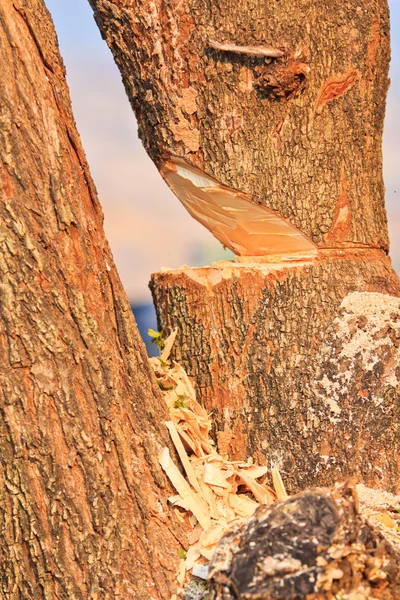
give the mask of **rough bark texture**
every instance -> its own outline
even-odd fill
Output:
[[[254,200],[276,211],[322,247],[366,245],[388,249],[381,164],[381,139],[388,82],[389,38],[388,6],[386,0],[339,0],[335,2],[279,0],[221,0],[217,2],[200,0],[152,0],[89,0],[101,31],[113,53],[138,120],[140,133],[145,147],[158,166],[170,154],[180,156],[227,186],[240,190]],[[285,55],[268,63],[269,59],[216,50],[209,44],[214,40],[242,45],[273,46],[282,49]]]
[[[360,515],[357,496],[351,489],[319,490],[302,493],[274,506],[262,506],[244,526],[227,534],[220,542],[210,567],[211,600],[366,600],[370,599],[397,600],[400,596],[400,554],[373,525]]]
[[[400,298],[384,294],[400,294],[399,282],[387,259],[379,251],[357,250],[352,256],[326,253],[314,262],[295,265],[215,263],[212,267],[166,271],[152,276],[152,289],[162,330],[179,327],[175,355],[196,381],[199,398],[212,414],[219,451],[233,459],[250,457],[267,464],[278,463],[290,492],[314,485],[328,485],[354,475],[374,486],[398,490],[400,478]]]
[[[50,16],[41,0],[0,0],[0,61],[2,72],[0,83],[0,248],[0,491],[0,598],[18,599],[171,598],[180,538],[185,532],[168,515],[166,501],[169,489],[156,457],[168,438],[164,428],[165,410],[102,229],[102,214],[71,112],[65,74]]]

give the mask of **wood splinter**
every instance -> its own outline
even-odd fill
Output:
[[[275,58],[280,58],[284,56],[284,52],[276,48],[271,47],[251,46],[240,46],[233,44],[227,44],[218,42],[214,40],[209,40],[209,45],[213,48],[220,51],[225,52],[230,52],[234,53],[254,56],[259,57]]]

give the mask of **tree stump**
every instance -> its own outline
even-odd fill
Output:
[[[152,275],[151,287],[161,330],[166,332],[178,326],[179,332],[174,350],[175,357],[195,380],[200,401],[212,414],[219,451],[232,459],[245,459],[252,455],[257,462],[278,464],[283,473],[286,485],[291,492],[317,485],[329,485],[353,475],[370,485],[393,491],[399,488],[400,420],[400,313],[399,282],[386,256],[378,250],[359,249],[352,251],[320,251],[316,260],[300,263],[265,264],[216,263],[209,267],[168,270]]]

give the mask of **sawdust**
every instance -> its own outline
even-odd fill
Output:
[[[228,530],[241,524],[252,515],[261,504],[270,504],[279,499],[285,500],[287,496],[279,471],[276,467],[256,466],[251,460],[247,462],[226,460],[218,453],[210,436],[211,420],[204,408],[197,402],[194,388],[182,366],[173,361],[169,361],[169,354],[176,335],[176,331],[166,340],[164,349],[160,357],[149,359],[169,410],[170,419],[166,424],[183,468],[184,477],[171,457],[168,448],[164,449],[159,458],[162,467],[177,493],[168,500],[177,511],[179,516],[183,510],[188,513],[192,531],[189,537],[189,544],[178,574],[178,582],[182,586],[187,578],[187,573],[203,578],[207,577],[207,566],[219,541]],[[275,490],[271,489],[265,482],[270,474]]]

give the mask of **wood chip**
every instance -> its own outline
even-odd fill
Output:
[[[186,570],[190,570],[196,562],[200,556],[200,553],[197,547],[191,546],[188,550],[186,556]]]
[[[211,463],[204,463],[203,481],[207,484],[228,489],[232,488],[227,482],[220,469],[216,466]]]
[[[202,496],[202,490],[197,478],[194,472],[188,456],[184,448],[179,435],[175,425],[172,421],[168,421],[164,423],[167,427],[171,436],[172,441],[177,451],[181,461],[189,482],[196,491]]]
[[[271,473],[273,482],[277,495],[280,500],[285,500],[288,498],[288,494],[286,492],[280,473],[277,467],[275,467],[275,466],[271,468]]]
[[[166,339],[164,348],[160,356],[160,359],[164,362],[168,360],[170,353],[176,338],[178,332],[178,328],[175,328],[171,335]]]
[[[236,471],[238,476],[241,480],[249,489],[253,494],[256,499],[261,504],[269,504],[273,503],[276,499],[276,495],[267,488],[259,484],[250,477],[246,475],[244,471]]]
[[[234,509],[235,513],[242,517],[246,519],[253,515],[259,504],[253,500],[244,495],[237,495],[231,494],[228,499],[230,506]]]
[[[261,466],[249,465],[248,467],[246,466],[243,467],[245,474],[253,479],[258,479],[262,477],[267,474],[270,470],[269,467],[265,466]]]
[[[165,447],[159,459],[160,464],[169,479],[182,498],[184,502],[187,502],[191,511],[205,530],[210,526],[210,518],[208,514],[207,508],[202,499],[196,492],[192,491],[189,485],[171,459],[168,448]]]
[[[182,586],[184,582],[186,573],[185,562],[184,560],[181,560],[179,566],[178,574],[177,576],[177,580],[179,585]]]
[[[179,509],[187,510],[193,531],[188,535],[189,545],[185,559],[182,563],[185,569],[194,573],[205,573],[207,568],[206,564],[212,557],[216,546],[223,535],[232,527],[238,525],[251,516],[260,504],[269,504],[275,501],[277,497],[284,500],[287,496],[278,468],[274,467],[271,471],[275,492],[262,483],[270,471],[269,467],[254,465],[250,458],[247,462],[239,461],[227,461],[217,452],[210,437],[211,423],[209,416],[203,407],[197,402],[194,388],[184,369],[176,363],[170,364],[168,359],[177,330],[167,340],[161,359],[154,358],[150,360],[157,379],[169,388],[162,391],[171,419],[165,422],[185,473],[185,478],[171,458],[168,448],[164,449],[159,459],[162,467],[177,493],[168,500],[175,508],[178,518],[183,519]],[[178,578],[181,586],[184,581],[181,565]]]

